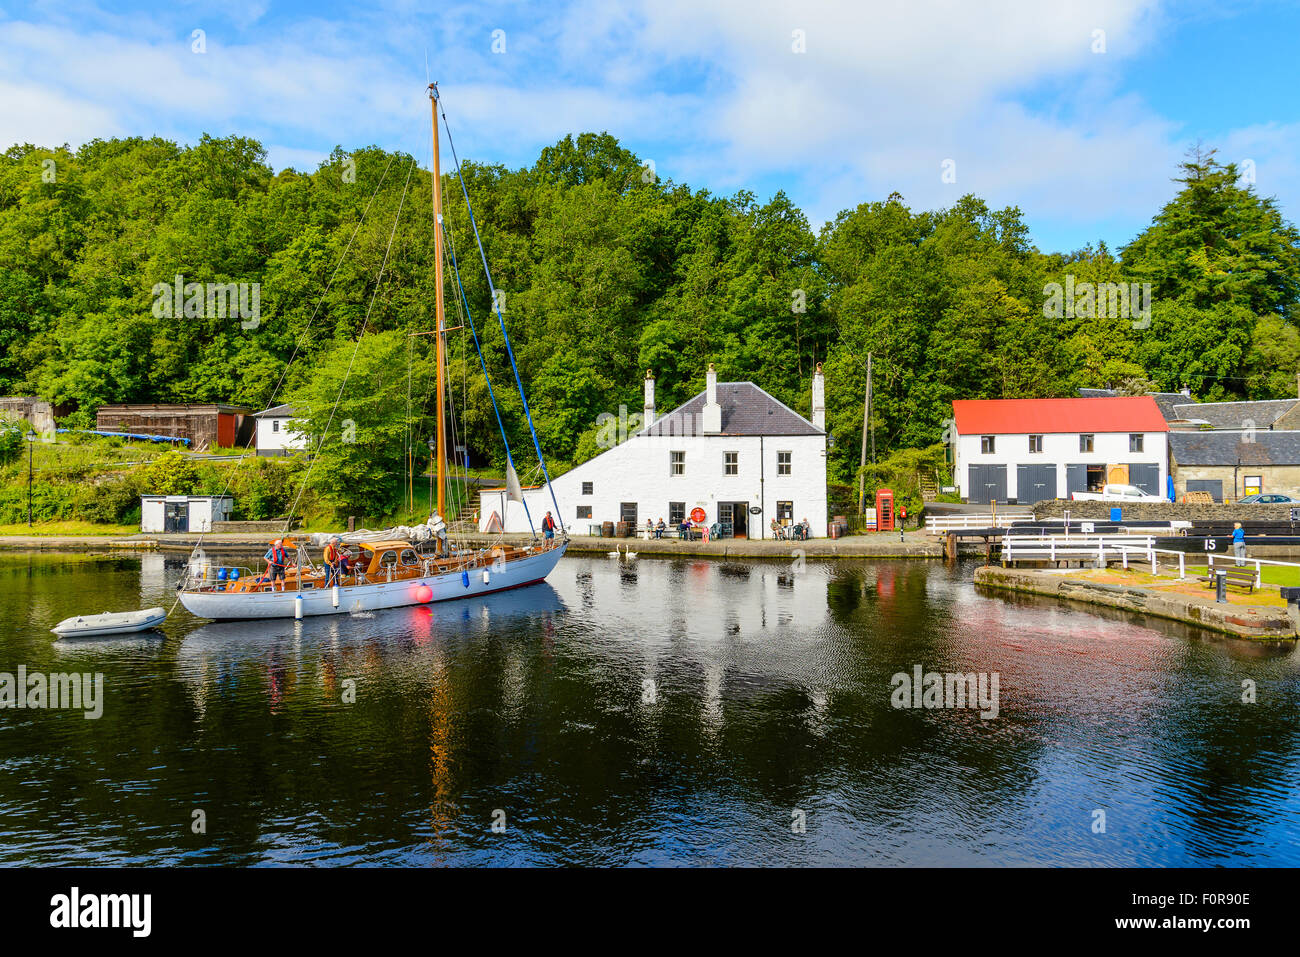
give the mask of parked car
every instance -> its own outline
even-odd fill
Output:
[[[1245,496],[1238,500],[1238,504],[1300,504],[1300,499],[1295,498],[1284,494],[1274,493],[1258,493]]]
[[[1075,501],[1151,502],[1167,502],[1164,497],[1147,493],[1137,486],[1122,484],[1105,484],[1099,492],[1075,492],[1071,494],[1071,499]]]

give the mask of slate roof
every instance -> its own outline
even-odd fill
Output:
[[[265,417],[292,417],[297,414],[293,406],[286,404],[281,404],[256,413],[254,417],[260,418]]]
[[[721,407],[721,435],[816,435],[822,433],[812,423],[751,382],[718,382],[717,387],[718,402]],[[701,435],[701,417],[705,402],[705,392],[703,391],[659,419],[642,434],[653,435]]]
[[[1258,431],[1253,434],[1253,441],[1243,441],[1251,434],[1243,431],[1201,430],[1197,431],[1170,431],[1169,436],[1170,451],[1176,463],[1181,466],[1223,466],[1300,465],[1300,431]]]
[[[1247,420],[1253,421],[1255,429],[1266,429],[1279,418],[1297,405],[1298,399],[1204,403],[1183,403],[1174,407],[1179,419],[1207,421],[1214,429],[1243,429]]]
[[[1155,401],[1160,412],[1167,422],[1183,418],[1175,412],[1175,406],[1188,403],[1189,396],[1180,392],[1153,392],[1148,393]],[[1077,390],[1081,397],[1114,397],[1121,394],[1118,390],[1110,389],[1081,389]],[[1196,405],[1199,403],[1190,403]]]

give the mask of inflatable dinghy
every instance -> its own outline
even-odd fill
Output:
[[[166,613],[161,606],[137,611],[80,616],[66,619],[50,630],[61,637],[85,637],[134,633],[157,627],[167,618]]]

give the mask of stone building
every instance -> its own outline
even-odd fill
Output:
[[[1207,491],[1218,502],[1232,502],[1246,495],[1258,493],[1281,493],[1300,499],[1300,430],[1256,429],[1230,431],[1221,429],[1169,432],[1171,470],[1178,498],[1188,491]]]

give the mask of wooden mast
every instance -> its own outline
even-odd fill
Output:
[[[428,88],[432,111],[432,185],[435,228],[436,373],[437,377],[436,448],[436,488],[437,514],[446,522],[445,503],[445,429],[444,416],[445,342],[442,213],[442,202],[440,185],[440,167],[438,113],[438,92],[436,83],[431,83]]]

